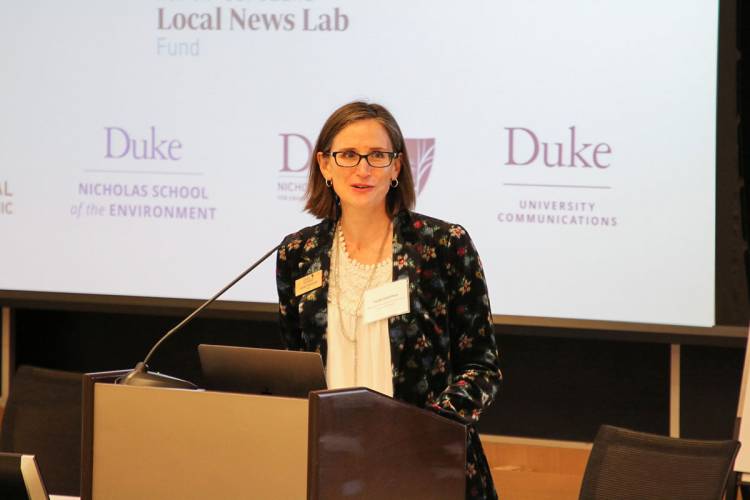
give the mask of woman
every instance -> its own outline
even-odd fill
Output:
[[[482,410],[493,401],[501,381],[486,285],[479,257],[464,228],[412,212],[415,196],[408,156],[399,126],[391,114],[381,105],[353,102],[340,107],[326,121],[319,136],[311,159],[305,209],[323,221],[284,238],[276,259],[282,337],[288,349],[320,352],[326,365],[328,388],[364,386],[469,425],[467,448],[467,498],[496,498],[490,471],[474,426]],[[388,318],[365,319],[366,302],[364,291],[408,278],[408,309]]]

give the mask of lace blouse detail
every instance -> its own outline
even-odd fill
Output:
[[[338,247],[339,251],[337,253],[335,244],[331,256],[331,269],[335,269],[338,264],[340,273],[329,272],[329,294],[328,301],[333,307],[337,307],[340,300],[341,312],[347,315],[361,317],[363,306],[360,302],[370,275],[374,272],[369,288],[374,288],[392,281],[392,255],[377,264],[363,264],[351,258],[346,249],[343,231],[337,229]],[[343,258],[339,264],[339,252]],[[340,279],[341,283],[336,283],[336,278]]]
[[[387,319],[382,319],[365,324],[363,316],[363,294],[366,288],[374,288],[392,281],[392,256],[377,264],[367,265],[355,261],[347,254],[343,236],[339,229],[331,254],[331,267],[328,298],[328,350],[326,372],[329,389],[364,386],[389,396],[393,396],[393,384],[390,345]]]

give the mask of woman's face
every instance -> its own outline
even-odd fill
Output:
[[[319,167],[324,177],[332,181],[333,187],[341,202],[342,210],[361,210],[384,211],[386,197],[392,180],[397,178],[401,169],[400,158],[395,158],[389,166],[384,168],[371,167],[363,157],[356,167],[339,167],[331,154],[327,156],[318,152],[317,159]],[[393,152],[393,147],[385,128],[377,121],[373,119],[354,121],[345,127],[335,136],[330,149],[331,153],[340,152],[355,152],[363,155],[378,151],[385,152]]]

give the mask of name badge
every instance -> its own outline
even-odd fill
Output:
[[[405,314],[410,311],[409,298],[409,283],[408,279],[402,279],[365,291],[363,297],[363,319],[366,324],[375,321],[397,315]]]
[[[295,296],[298,296],[314,289],[319,288],[322,284],[322,278],[323,274],[321,270],[319,270],[296,280],[295,283]]]

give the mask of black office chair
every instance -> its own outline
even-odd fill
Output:
[[[579,500],[650,500],[654,499],[675,500],[721,500],[740,444],[736,440],[719,441],[707,441],[673,438],[602,425],[597,433],[584,475]]]
[[[0,434],[0,451],[35,455],[42,475],[50,492],[55,494],[80,496],[81,417],[82,374],[45,369],[28,366],[20,366],[15,375],[4,414]]]

